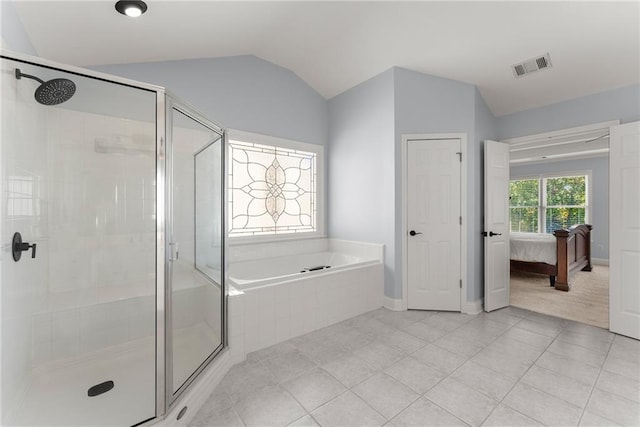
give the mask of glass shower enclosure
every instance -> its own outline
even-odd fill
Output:
[[[0,235],[2,239],[0,265],[1,423],[5,425],[137,425],[150,423],[168,413],[201,372],[226,349],[225,230],[224,177],[225,131],[163,88],[17,54],[1,52],[1,106],[0,172],[2,187],[0,202]]]

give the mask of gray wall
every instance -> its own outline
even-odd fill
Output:
[[[253,56],[236,56],[232,57],[99,66],[91,68],[104,72],[165,87],[202,112],[212,120],[224,127],[327,146],[328,140],[328,108],[326,100],[291,71]]]
[[[604,259],[609,259],[609,172],[608,157],[600,157],[596,158],[582,159],[512,166],[510,170],[511,177],[519,177],[562,172],[583,171],[592,170],[591,208],[591,217],[589,221],[593,226],[592,235],[592,257]]]
[[[632,85],[626,87],[582,97],[567,101],[511,114],[496,118],[496,123],[499,139],[509,138],[580,126],[618,119],[623,123],[635,121],[640,119],[640,85]]]
[[[385,295],[390,296],[397,295],[394,284],[395,256],[395,246],[394,225],[396,221],[394,199],[394,93],[393,70],[389,70],[329,100],[330,143],[328,196],[329,200],[329,236],[337,238],[385,244]]]
[[[401,226],[402,204],[402,175],[401,143],[403,134],[430,133],[466,133],[469,141],[468,205],[463,217],[472,224],[468,227],[468,265],[469,277],[467,299],[472,301],[482,297],[482,240],[480,236],[482,203],[481,186],[481,139],[494,137],[493,117],[474,86],[395,67],[329,100],[330,145],[329,170],[329,233],[332,237],[385,243],[385,295],[396,300],[402,297],[402,272],[403,258],[402,237],[405,232]]]
[[[394,68],[395,108],[395,202],[396,222],[395,226],[396,264],[394,282],[394,293],[387,295],[394,298],[402,298],[402,270],[404,250],[401,244],[403,234],[407,231],[401,229],[402,196],[401,139],[403,134],[430,133],[466,133],[468,138],[468,162],[469,166],[467,187],[468,193],[467,212],[462,213],[464,220],[475,221],[478,215],[476,201],[474,197],[474,185],[478,180],[478,152],[476,148],[474,112],[475,106],[475,86],[456,81],[432,76],[401,68]],[[469,272],[468,279],[468,298],[477,294],[477,289],[481,284],[481,278],[474,274],[476,259],[482,254],[477,252],[477,236],[473,235],[474,226],[468,227],[467,268]]]
[[[16,52],[32,55],[38,55],[32,44],[30,39],[24,28],[15,8],[13,0],[2,0],[0,3],[0,33],[3,43],[3,48]]]

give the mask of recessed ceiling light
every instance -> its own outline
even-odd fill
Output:
[[[132,17],[137,17],[141,15],[146,12],[147,6],[145,2],[141,0],[119,0],[115,5],[115,9],[120,13],[127,16]]]

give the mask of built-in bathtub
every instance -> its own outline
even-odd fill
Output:
[[[310,241],[286,242],[231,248],[231,262],[229,266],[229,325],[230,346],[235,360],[242,360],[246,354],[381,307],[383,303],[383,245],[328,239],[314,239]]]
[[[320,275],[334,273],[347,269],[378,263],[378,259],[327,251],[323,252],[274,257],[256,260],[241,261],[230,264],[229,269],[229,276],[230,284],[239,290],[248,290],[271,284],[303,279]]]

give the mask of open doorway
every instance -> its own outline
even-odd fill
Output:
[[[510,305],[608,329],[609,325],[609,182],[608,131],[613,122],[514,139],[507,141],[511,148],[510,177],[510,210],[511,254]],[[579,266],[561,258],[560,237],[554,236],[555,230],[568,230],[581,224],[590,225],[584,248],[576,248],[579,240],[569,241],[569,251],[586,252],[586,259]],[[567,269],[567,286],[555,283],[562,275],[526,268],[532,262],[556,265],[557,272],[566,261]],[[518,261],[525,261],[525,268],[521,268]]]

